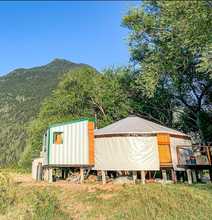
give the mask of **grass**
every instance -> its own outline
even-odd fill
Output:
[[[196,186],[192,187],[183,185],[167,185],[149,184],[144,186],[140,185],[132,186],[124,186],[117,192],[110,192],[99,190],[94,193],[84,193],[84,195],[80,195],[79,201],[81,201],[88,206],[91,207],[87,212],[83,213],[80,219],[97,219],[101,217],[105,219],[155,219],[165,219],[169,220],[174,219],[212,219],[212,186]]]
[[[43,188],[37,187],[23,187],[17,183],[13,182],[9,176],[0,172],[0,219],[6,219],[10,220],[15,219],[23,219],[44,220],[55,219],[59,220],[68,219],[72,219],[67,212],[66,214],[61,210],[56,193],[47,187]]]
[[[162,185],[158,184],[134,185],[109,185],[104,186],[94,183],[88,183],[83,185],[65,184],[56,183],[52,184],[42,183],[23,183],[10,181],[10,177],[0,174],[0,219],[24,219],[45,220],[50,219],[55,220],[78,219],[82,220],[93,219],[122,219],[139,220],[146,219],[170,220],[175,219],[180,220],[199,219],[212,219],[212,184],[198,184],[190,186],[183,184],[178,184]]]

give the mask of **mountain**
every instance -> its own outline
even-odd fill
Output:
[[[24,149],[26,144],[26,129],[29,122],[35,118],[39,110],[41,104],[44,99],[49,96],[65,73],[76,68],[80,68],[89,65],[83,64],[77,64],[61,59],[56,59],[46,65],[27,69],[23,68],[17,69],[4,76],[0,77],[0,166],[16,163],[19,160],[20,156]]]

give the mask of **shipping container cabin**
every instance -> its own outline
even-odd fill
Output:
[[[43,166],[52,167],[90,167],[94,166],[94,121],[89,119],[81,119],[79,120],[73,121],[57,124],[52,125],[48,128],[46,133],[44,134],[43,143],[43,147],[41,155],[43,159]]]

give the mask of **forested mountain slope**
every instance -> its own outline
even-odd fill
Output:
[[[55,59],[50,63],[43,66],[26,69],[17,69],[4,76],[0,77],[0,166],[10,163],[15,163],[19,158],[25,147],[26,135],[26,129],[30,121],[34,119],[39,110],[41,102],[48,96],[49,96],[60,80],[63,76],[63,74],[75,68],[80,68],[88,65],[74,63],[60,59]]]

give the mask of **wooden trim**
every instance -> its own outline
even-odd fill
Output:
[[[180,135],[170,134],[170,137],[173,137],[187,140],[191,140],[191,137],[184,135],[186,136]]]
[[[171,137],[183,139],[187,140],[191,140],[191,139],[188,135],[184,134],[186,135],[173,134],[171,133],[166,133],[158,132],[157,135],[169,135]]]
[[[157,139],[158,145],[169,145],[170,148],[170,135],[168,134],[164,134],[158,133],[157,135]]]
[[[50,164],[48,165],[44,165],[44,167],[55,168],[81,168],[79,167],[86,168],[90,168],[94,167],[94,165],[84,164]]]
[[[212,165],[177,165],[178,168],[182,168],[193,169],[199,170],[210,169],[212,168]]]
[[[188,136],[184,135],[180,135],[165,133],[117,133],[115,134],[109,134],[95,135],[95,138],[101,138],[118,137],[154,137],[158,135],[158,134],[169,135],[171,137],[173,137],[183,139],[190,140],[192,139]]]
[[[156,136],[156,134],[149,133],[151,134],[143,133],[119,133],[115,134],[107,134],[99,135],[95,135],[95,138],[102,138],[117,137],[149,137]]]
[[[89,145],[89,163],[90,165],[94,165],[95,161],[94,154],[94,123],[92,122],[88,122],[88,129]]]
[[[173,164],[171,163],[160,163],[160,167],[173,167]]]
[[[209,150],[210,146],[207,146],[207,154],[210,166],[212,164],[211,157],[210,148]]]
[[[170,144],[170,135],[165,133],[158,133],[157,136],[158,149],[159,155],[160,166],[163,167],[172,167],[172,156]],[[164,151],[163,149],[165,146],[167,150]],[[164,162],[162,161],[165,160]],[[162,153],[161,151],[162,149]],[[169,152],[169,156],[168,154]],[[168,162],[165,162],[166,161]]]
[[[160,165],[160,170],[164,169],[168,170],[173,169],[173,165],[172,164],[170,165]]]

